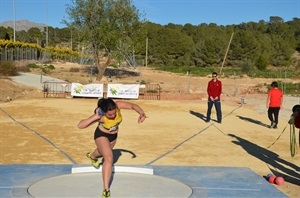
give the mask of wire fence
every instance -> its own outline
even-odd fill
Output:
[[[39,50],[32,48],[0,48],[0,52],[1,56],[0,57],[0,61],[6,61],[23,60],[38,60],[40,57],[41,55]]]
[[[53,59],[57,60],[61,60],[73,62],[78,62],[80,58],[71,55],[63,54],[52,55],[50,51],[46,50],[42,50],[28,47],[29,48],[14,48],[0,47],[0,62],[11,61],[33,60],[47,62],[52,61]]]

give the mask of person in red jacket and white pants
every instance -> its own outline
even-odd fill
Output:
[[[217,116],[217,122],[220,123],[222,122],[222,118],[221,103],[220,98],[222,91],[222,82],[217,78],[218,74],[215,72],[213,72],[212,75],[212,81],[211,79],[208,83],[207,89],[208,97],[208,106],[207,113],[206,122],[209,122],[211,118],[211,110],[213,105],[214,105],[216,110]]]

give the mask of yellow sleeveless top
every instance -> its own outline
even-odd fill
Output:
[[[109,130],[116,130],[118,126],[122,121],[122,116],[120,111],[117,107],[116,112],[116,117],[113,119],[108,119],[104,114],[103,118],[104,122],[100,124],[106,129]]]

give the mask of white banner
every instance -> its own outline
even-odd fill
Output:
[[[127,85],[121,84],[108,84],[107,93],[107,97],[110,98],[125,98],[138,99],[139,95],[139,84],[125,84]]]
[[[72,83],[71,92],[71,96],[89,97],[98,97],[102,98],[103,96],[103,84],[89,84],[83,85],[79,83]]]

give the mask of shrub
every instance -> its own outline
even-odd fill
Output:
[[[140,84],[146,84],[146,81],[145,80],[141,80]]]
[[[36,68],[39,68],[39,66],[33,63],[31,63],[26,66],[29,68],[34,68],[32,69]]]
[[[56,68],[52,65],[44,65],[45,68],[50,70],[54,70]]]
[[[18,75],[17,67],[15,66],[13,62],[7,61],[5,62],[0,62],[0,75],[7,76],[14,76]]]
[[[240,62],[240,66],[242,69],[241,68],[242,72],[243,72],[250,76],[252,76],[254,71],[255,71],[255,67],[252,61],[247,59],[245,59]]]
[[[19,66],[21,67],[17,67],[17,71],[20,72],[30,72],[30,68],[27,66]]]
[[[81,70],[78,68],[72,68],[74,67],[70,68],[70,70],[68,71],[73,72],[79,72]]]
[[[256,65],[257,69],[261,70],[265,70],[267,68],[268,64],[268,60],[266,56],[260,55],[262,56],[258,56],[260,57],[256,60]]]

